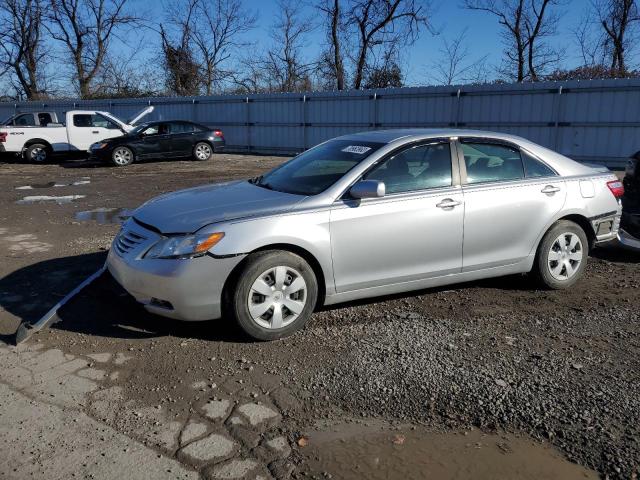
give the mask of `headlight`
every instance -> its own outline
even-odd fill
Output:
[[[211,233],[168,237],[164,238],[157,243],[145,254],[144,258],[171,259],[191,258],[204,255],[207,251],[219,242],[224,236],[224,232]]]

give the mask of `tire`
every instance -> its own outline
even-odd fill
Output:
[[[578,224],[567,220],[562,220],[555,223],[547,232],[540,243],[536,257],[536,274],[541,284],[550,289],[565,289],[574,285],[582,276],[586,267],[589,249],[589,243],[586,233]]]
[[[316,305],[318,290],[316,277],[311,267],[302,257],[287,251],[271,250],[250,255],[231,290],[226,297],[226,311],[230,313],[243,331],[251,338],[262,341],[274,340],[288,336],[303,327],[309,319]],[[297,289],[289,292],[286,289],[292,286]],[[282,287],[278,288],[279,283]]]
[[[50,152],[49,147],[43,144],[36,143],[31,145],[26,149],[25,153],[25,157],[29,162],[36,163],[45,163],[49,160],[50,156]]]
[[[134,161],[134,155],[133,151],[129,148],[125,146],[119,146],[115,147],[111,155],[111,161],[114,166],[121,167],[131,165]]]
[[[194,147],[192,155],[193,159],[199,161],[206,161],[210,160],[213,156],[214,150],[212,146],[206,142],[198,142]]]

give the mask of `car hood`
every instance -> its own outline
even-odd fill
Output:
[[[147,202],[133,212],[133,218],[166,234],[175,233],[192,233],[209,224],[266,214],[281,213],[289,211],[306,197],[266,189],[255,185],[245,180],[227,183],[208,185],[174,192],[157,197]]]

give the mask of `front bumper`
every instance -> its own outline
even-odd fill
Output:
[[[191,259],[145,259],[141,256],[156,242],[159,236],[144,229],[145,241],[130,251],[123,254],[116,248],[116,240],[109,252],[106,265],[110,273],[118,283],[150,312],[178,320],[197,321],[221,318],[222,293],[225,282],[234,268],[245,256],[218,258],[208,255]],[[135,226],[137,232],[141,233],[141,227]],[[130,229],[132,222],[126,222]]]

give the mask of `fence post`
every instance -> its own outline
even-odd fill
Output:
[[[461,99],[461,90],[459,87],[456,94],[456,106],[455,123],[455,127],[458,128],[460,124]]]
[[[558,88],[557,96],[555,98],[555,102],[556,106],[555,110],[554,133],[554,150],[558,150],[560,135],[560,119],[561,113],[562,101],[563,85]]]
[[[302,117],[303,123],[302,121],[303,135],[303,151],[307,149],[308,140],[307,135],[307,98],[306,94],[304,94],[302,100],[303,104],[302,105]]]
[[[250,113],[250,105],[249,98],[248,95],[245,99],[246,107],[246,117],[245,121],[246,127],[246,146],[247,152],[251,152],[251,136]]]
[[[372,124],[373,130],[377,130],[378,120],[378,107],[377,96],[377,92],[373,92],[375,93],[369,97],[372,99],[373,103],[372,113],[373,119]]]

